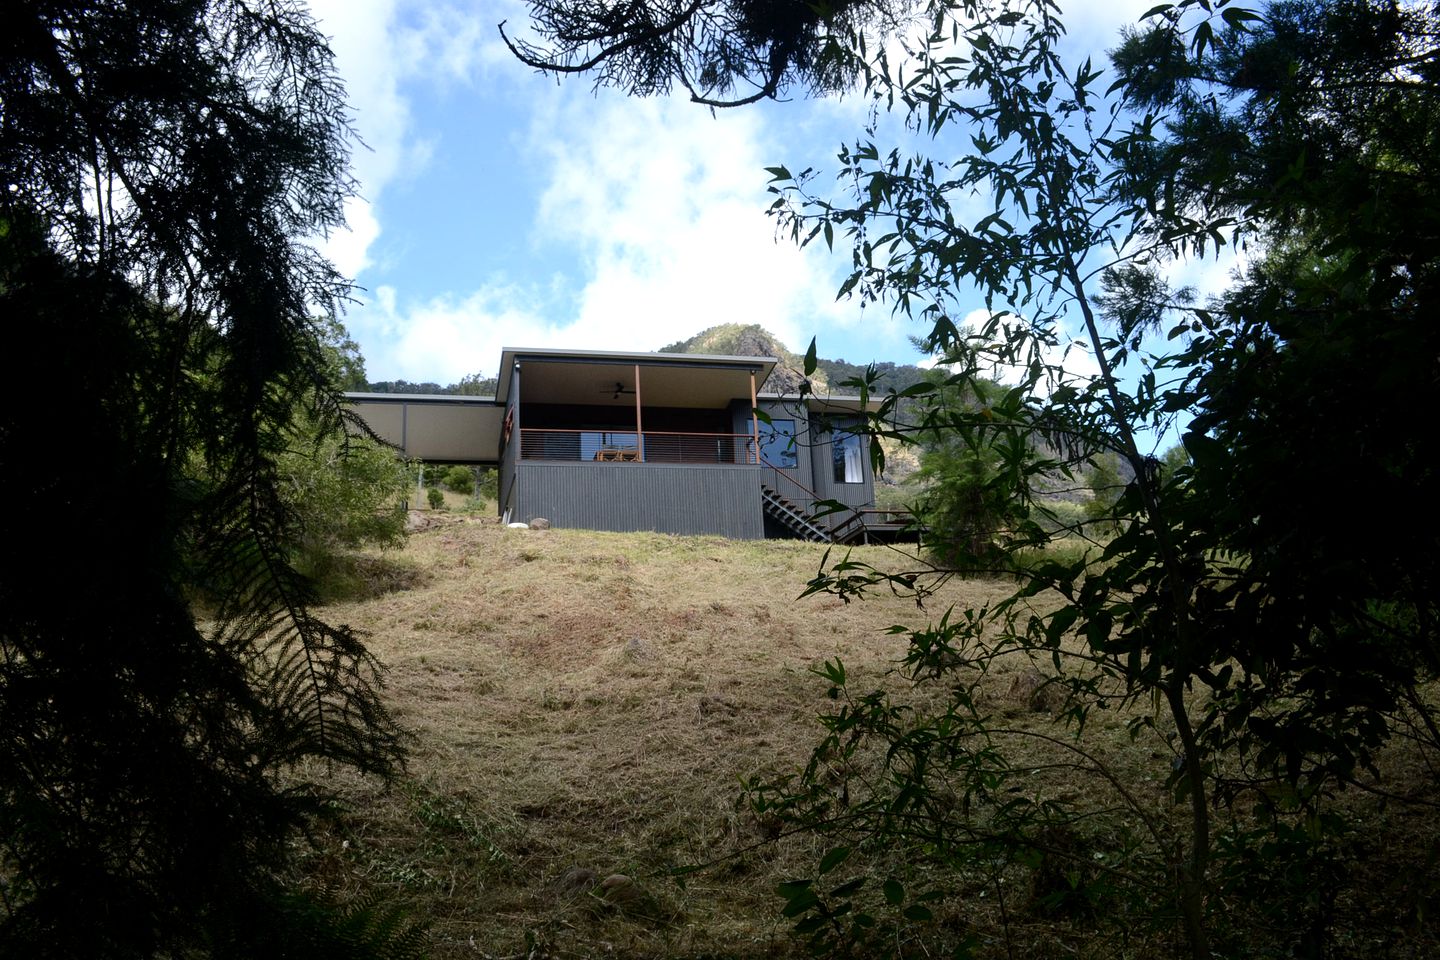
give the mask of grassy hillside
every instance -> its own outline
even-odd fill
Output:
[[[634,956],[767,955],[791,944],[772,889],[778,881],[814,863],[805,843],[772,844],[774,824],[758,823],[740,801],[740,777],[798,769],[809,756],[826,688],[808,669],[837,654],[873,673],[901,652],[902,643],[879,632],[890,623],[915,616],[914,604],[895,600],[846,606],[829,598],[794,601],[824,552],[811,544],[569,531],[513,531],[469,518],[421,532],[376,580],[410,584],[407,589],[332,608],[331,616],[369,632],[373,651],[389,668],[389,695],[402,723],[415,733],[409,779],[388,793],[360,781],[343,784],[349,812],[310,863],[317,877],[342,890],[368,884],[397,895],[433,922],[438,957],[475,957],[470,938],[490,955],[525,955],[527,937],[564,956],[602,956],[612,948]],[[644,889],[642,903],[615,908],[582,889],[587,870],[597,879],[623,873]],[[679,887],[663,875],[668,868],[741,852],[760,847]],[[993,585],[956,583],[949,599],[970,604],[999,594]]]
[[[511,531],[491,521],[434,514],[403,552],[365,561],[375,596],[330,608],[328,615],[368,632],[373,651],[389,668],[389,703],[414,736],[408,777],[390,791],[354,778],[338,782],[344,810],[307,859],[314,880],[343,896],[373,888],[408,905],[432,927],[435,957],[759,957],[804,955],[773,891],[782,879],[812,874],[821,849],[809,837],[780,837],[778,821],[754,816],[742,799],[741,779],[797,771],[818,739],[817,716],[836,707],[810,669],[837,655],[868,685],[905,683],[884,671],[903,653],[903,638],[884,634],[887,627],[994,600],[1008,592],[1003,582],[954,580],[926,611],[903,599],[880,597],[847,605],[828,597],[795,600],[821,561],[825,548],[803,543],[571,531]],[[1348,943],[1374,946],[1342,955],[1419,956],[1435,942],[1428,920],[1440,903],[1392,892],[1405,878],[1424,877],[1438,827],[1428,815],[1362,795],[1353,804],[1367,858],[1349,862],[1342,909]],[[961,885],[953,902],[937,906],[941,932],[980,931],[983,957],[1008,955],[996,932],[1007,929],[1017,956],[1144,957],[1174,951],[1173,938],[1136,928],[1115,939],[1120,908],[1095,916],[1057,914],[1044,906],[1044,882],[1063,884],[1068,873],[1007,867],[1008,900],[981,882]],[[1099,716],[1086,728],[1085,743],[1162,822],[1185,813],[1162,786],[1170,766],[1160,739],[1131,739],[1120,716]],[[985,706],[1011,728],[1058,731],[1033,693],[1032,664],[1000,662],[985,682]],[[1019,754],[1060,798],[1100,811],[1114,805],[1109,785],[1062,753]],[[1113,836],[1102,831],[1084,839],[1079,862],[1116,855],[1123,821],[1116,817]],[[669,870],[712,863],[679,885]],[[855,551],[876,561],[894,559],[885,547]],[[866,854],[871,865],[893,855],[880,849]]]

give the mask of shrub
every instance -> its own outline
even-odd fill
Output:
[[[477,496],[486,500],[499,501],[499,477],[498,470],[491,468],[487,468],[481,471]]]
[[[475,475],[471,468],[454,464],[444,472],[441,478],[443,485],[453,492],[468,496],[473,494],[475,490]]]
[[[289,546],[296,568],[318,581],[324,581],[335,566],[339,550],[368,544],[386,548],[401,545],[405,535],[404,499],[409,488],[408,470],[389,448],[368,439],[331,434],[312,442],[297,444],[276,460],[282,493],[287,506],[300,519],[300,536]]]
[[[431,509],[441,509],[444,504],[444,498],[443,493],[439,487],[430,487],[427,492],[427,497],[428,503]]]

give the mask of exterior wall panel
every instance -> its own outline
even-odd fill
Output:
[[[846,483],[836,481],[834,477],[834,453],[833,434],[827,433],[812,451],[814,489],[823,499],[831,499],[857,508],[874,506],[874,483],[870,458],[869,437],[861,433],[861,453],[862,483]],[[839,430],[854,425],[855,421],[834,421],[834,427]]]
[[[522,462],[517,466],[521,493],[515,519],[527,521],[542,516],[558,527],[621,531],[650,531],[680,534],[709,534],[739,539],[761,539],[764,535],[760,488],[761,470],[749,465],[718,465],[692,466],[640,463],[544,463]]]

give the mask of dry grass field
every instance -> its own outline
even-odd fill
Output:
[[[640,534],[508,530],[488,519],[432,513],[441,522],[412,536],[405,550],[364,560],[376,583],[372,598],[328,607],[325,615],[363,630],[386,669],[392,709],[413,737],[407,778],[388,789],[355,778],[336,781],[342,813],[305,856],[309,875],[341,895],[368,888],[404,904],[430,926],[436,957],[755,957],[799,954],[774,887],[787,877],[812,874],[821,848],[807,836],[776,838],[776,824],[754,816],[742,798],[741,779],[801,769],[820,735],[815,717],[832,706],[812,668],[837,655],[865,682],[896,683],[883,674],[904,653],[904,638],[884,634],[892,623],[920,624],[952,604],[964,608],[1006,595],[1005,582],[953,581],[921,611],[912,600],[881,596],[848,605],[828,596],[796,599],[822,560],[823,546]],[[1120,719],[1100,718],[1086,740],[1163,817],[1173,806],[1161,790],[1167,758],[1122,736]],[[1021,938],[1042,955],[1068,955],[1061,936],[1040,922]],[[1001,666],[990,682],[998,699],[1024,664]],[[1009,710],[1014,723],[1046,722],[1021,708]],[[712,864],[676,883],[673,867]],[[867,547],[856,552],[880,562],[889,548]],[[1058,782],[1072,793],[1090,786]]]

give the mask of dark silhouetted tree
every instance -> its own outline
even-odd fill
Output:
[[[0,63],[0,308],[10,325],[16,401],[0,412],[0,522],[12,559],[0,590],[0,955],[21,957],[270,956],[335,953],[367,923],[299,903],[283,889],[289,847],[324,797],[305,774],[332,762],[388,777],[399,759],[399,734],[380,700],[378,668],[355,633],[316,618],[308,585],[287,562],[297,523],[277,489],[275,460],[305,423],[333,432],[343,418],[333,360],[323,347],[348,287],[312,244],[341,223],[350,136],[330,52],[301,4],[286,1],[164,0],[142,5],[58,1],[9,8]],[[28,465],[62,460],[86,467],[57,474]],[[191,601],[204,595],[208,617],[198,621]]]
[[[642,96],[666,93],[676,87],[686,90],[695,102],[716,107],[731,107],[782,96],[792,85],[814,92],[841,91],[855,79],[860,65],[853,52],[851,35],[876,26],[887,34],[914,4],[901,0],[845,0],[818,4],[777,0],[538,0],[529,4],[534,28],[544,42],[504,36],[511,50],[522,62],[549,73],[593,73],[596,82]]]

